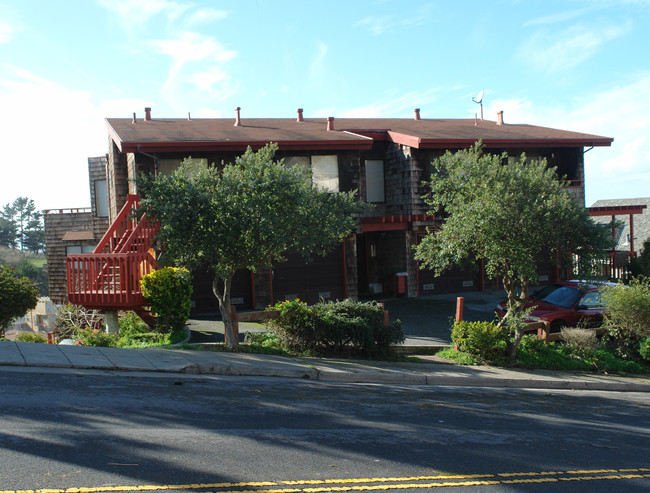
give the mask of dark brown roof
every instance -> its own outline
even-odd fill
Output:
[[[198,150],[240,150],[249,145],[256,147],[274,141],[283,149],[366,149],[371,147],[373,140],[388,140],[418,148],[443,148],[468,147],[481,138],[486,147],[543,147],[610,146],[613,138],[523,124],[508,124],[498,125],[493,121],[466,119],[374,119],[338,118],[334,120],[334,131],[327,131],[327,119],[305,119],[302,123],[292,119],[275,118],[271,119],[243,118],[241,126],[234,126],[234,119],[153,119],[149,121],[139,120],[133,124],[131,119],[108,118],[106,122],[110,135],[123,152],[145,151]]]

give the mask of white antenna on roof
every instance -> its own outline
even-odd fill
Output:
[[[481,120],[483,120],[483,109],[482,100],[484,95],[484,91],[481,91],[476,98],[472,98],[472,101],[480,105],[481,116]]]

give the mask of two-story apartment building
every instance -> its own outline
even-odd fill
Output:
[[[239,272],[234,281],[233,302],[244,308],[262,308],[278,300],[297,297],[311,303],[321,298],[332,299],[387,293],[409,296],[490,288],[479,265],[476,270],[451,272],[439,278],[418,268],[413,249],[427,229],[443,219],[429,216],[422,198],[430,172],[431,161],[445,152],[466,148],[481,140],[487,153],[507,152],[513,160],[525,151],[529,159],[545,159],[566,179],[575,198],[584,206],[584,153],[586,148],[611,145],[613,138],[529,125],[505,124],[501,112],[497,121],[470,119],[422,119],[418,110],[409,119],[355,118],[304,118],[300,108],[296,118],[244,118],[238,109],[235,119],[154,118],[147,107],[144,118],[107,118],[106,123],[109,135],[106,174],[109,220],[115,222],[123,205],[139,192],[133,179],[141,172],[160,174],[170,173],[188,156],[219,166],[232,161],[249,147],[257,149],[272,141],[280,147],[276,158],[283,158],[288,165],[300,164],[311,167],[314,184],[333,190],[358,190],[359,197],[375,206],[359,221],[357,230],[327,257],[307,264],[301,258],[291,258],[285,263],[270,262],[268,267],[255,273]],[[209,275],[206,268],[195,273],[195,310],[216,312],[216,302],[209,287]],[[551,280],[559,275],[551,265],[540,265],[540,280]]]

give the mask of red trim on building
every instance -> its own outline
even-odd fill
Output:
[[[417,215],[398,215],[362,218],[362,233],[370,232],[389,231],[408,230],[412,222],[418,221],[422,222],[427,221],[433,221],[435,217],[423,214]]]
[[[633,214],[642,214],[644,209],[648,207],[645,205],[629,205],[627,206],[615,206],[597,207],[593,207],[587,208],[587,210],[591,216],[609,216]]]

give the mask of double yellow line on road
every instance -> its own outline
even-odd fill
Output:
[[[318,493],[360,491],[387,491],[399,489],[418,489],[469,486],[567,482],[603,480],[650,479],[650,468],[636,468],[634,469],[605,469],[540,472],[424,476],[363,478],[261,482],[192,483],[185,484],[159,485],[106,486],[98,487],[74,487],[58,489],[14,490],[0,490],[0,493],[118,493],[152,491],[185,490],[220,490],[231,493]],[[208,493],[203,491],[196,493]]]

